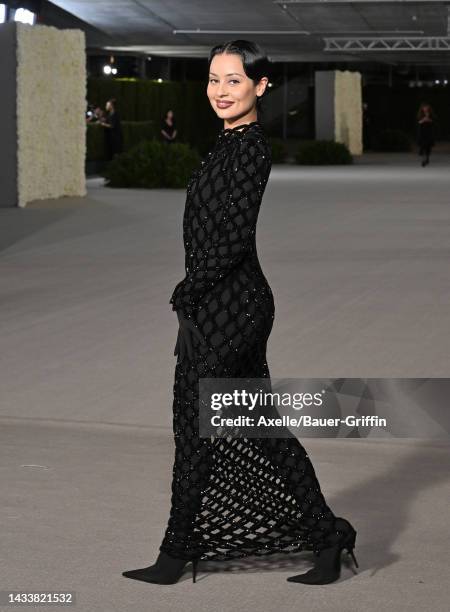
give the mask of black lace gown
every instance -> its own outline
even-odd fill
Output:
[[[273,294],[259,264],[255,237],[257,220],[262,198],[271,169],[271,149],[260,123],[256,121],[233,128],[221,129],[215,144],[189,182],[183,220],[186,276],[175,288],[170,300],[173,310],[180,310],[196,324],[206,342],[202,343],[194,336],[194,359],[185,358],[176,364],[173,391],[173,426],[175,445],[170,516],[160,549],[175,558],[219,560],[302,550],[319,551],[342,540],[351,528],[349,522],[335,516],[326,504],[308,454],[296,438],[200,438],[198,432],[198,382],[201,377],[270,378],[265,350],[275,314]]]

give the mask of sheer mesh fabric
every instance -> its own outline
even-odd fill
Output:
[[[296,438],[200,438],[198,431],[198,384],[201,377],[270,378],[266,349],[275,314],[273,294],[259,264],[256,247],[256,225],[262,199],[271,169],[271,149],[261,125],[256,121],[236,128],[221,130],[215,144],[189,182],[183,220],[186,277],[176,285],[170,300],[173,310],[179,310],[197,326],[206,342],[202,343],[194,336],[194,358],[176,362],[173,390],[173,428],[175,443],[170,516],[160,549],[177,558],[219,560],[302,550],[318,551],[341,541],[352,528],[346,520],[335,516],[327,505],[308,454]]]

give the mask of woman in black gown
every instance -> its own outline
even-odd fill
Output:
[[[194,581],[197,561],[234,559],[245,556],[309,550],[315,554],[315,567],[305,574],[287,579],[296,582],[323,584],[336,580],[340,573],[340,553],[344,547],[352,553],[356,532],[347,520],[335,516],[326,504],[308,454],[296,438],[200,438],[198,422],[198,378],[270,378],[266,349],[275,314],[273,294],[260,266],[256,248],[256,225],[261,202],[271,169],[271,149],[257,116],[260,100],[266,88],[269,62],[258,46],[248,41],[239,40],[215,47],[211,52],[208,94],[212,107],[225,123],[213,147],[189,182],[183,221],[186,277],[175,286],[170,302],[178,317],[179,329],[175,352],[178,356],[174,379],[173,424],[175,447],[170,515],[156,564],[122,573],[127,577],[160,584],[176,583],[186,564],[191,561]]]

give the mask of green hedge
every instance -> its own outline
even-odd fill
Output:
[[[124,151],[128,150],[143,140],[148,140],[156,138],[155,127],[153,121],[121,121],[124,144]],[[87,124],[87,161],[96,161],[103,160],[105,156],[104,139],[104,130],[107,129],[96,123]]]
[[[287,154],[287,150],[286,145],[283,139],[279,138],[271,137],[269,140],[272,152],[272,163],[282,163],[285,161]]]
[[[98,78],[90,77],[87,82],[87,100],[92,104],[98,105],[104,108],[107,100],[113,96],[117,101],[117,109],[123,122],[127,121],[154,121],[155,129],[159,130],[160,123],[166,110],[170,108],[174,111],[177,130],[177,141],[183,143],[189,143],[197,148],[204,155],[213,143],[218,130],[222,127],[221,122],[212,109],[206,94],[207,74],[204,81],[187,81],[183,82],[167,81],[160,82],[156,80],[132,78]]]
[[[106,168],[102,173],[106,180],[106,185],[112,187],[145,188],[186,188],[189,179],[193,172],[200,164],[201,159],[196,150],[183,143],[168,144],[154,140],[147,140],[141,142],[128,151],[116,156],[108,164]]]
[[[372,148],[376,151],[393,152],[397,152],[410,151],[412,147],[412,140],[408,133],[398,129],[385,129],[374,135],[373,138]]]
[[[311,165],[350,164],[353,162],[353,157],[345,144],[329,140],[311,140],[307,141],[303,141],[298,148],[295,155],[295,160],[297,164]]]

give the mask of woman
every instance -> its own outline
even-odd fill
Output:
[[[105,107],[107,114],[106,120],[100,118],[100,123],[105,129],[105,151],[107,161],[111,161],[116,154],[120,154],[123,150],[123,137],[120,117],[116,107],[116,99],[111,99],[106,102]]]
[[[431,150],[435,143],[434,128],[434,122],[435,116],[429,103],[422,103],[417,114],[418,128],[417,138],[419,149],[419,155],[422,156],[422,167],[423,167],[429,164]]]
[[[163,142],[170,143],[175,142],[177,131],[175,126],[174,115],[173,110],[168,110],[164,118],[161,123],[161,137]]]
[[[287,580],[321,585],[336,580],[340,572],[340,554],[343,548],[352,551],[356,532],[346,520],[335,517],[326,504],[307,453],[296,438],[200,438],[198,434],[198,378],[270,378],[265,351],[275,312],[272,291],[261,269],[256,251],[255,232],[260,205],[271,168],[271,148],[257,117],[261,98],[267,87],[269,62],[258,46],[249,41],[237,40],[213,47],[210,55],[207,94],[212,107],[225,124],[214,146],[189,183],[183,222],[186,276],[175,288],[170,302],[178,317],[179,328],[175,351],[179,357],[175,370],[173,417],[175,441],[171,512],[156,564],[122,573],[126,577],[161,584],[171,584],[178,581],[186,564],[192,562],[194,582],[198,559],[219,560],[308,549],[316,554],[316,566],[307,573]]]

